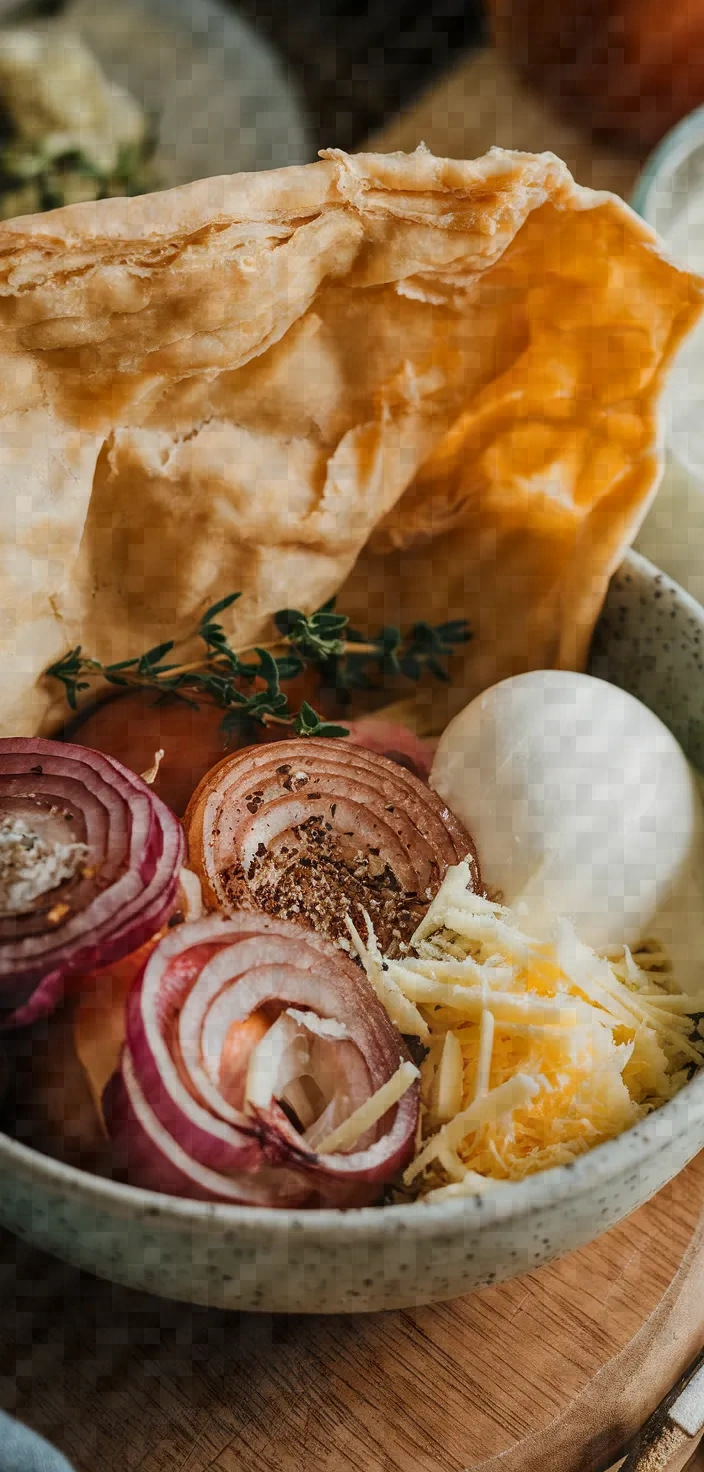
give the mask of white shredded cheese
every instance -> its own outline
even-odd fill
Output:
[[[376,1124],[391,1107],[399,1101],[419,1076],[419,1069],[409,1061],[401,1063],[395,1074],[317,1146],[317,1154],[331,1154],[349,1149],[370,1129]]]
[[[695,1020],[704,1010],[704,996],[679,994],[662,946],[650,938],[632,950],[624,947],[599,954],[580,942],[569,922],[559,919],[538,938],[522,931],[525,916],[469,891],[469,864],[451,867],[402,960],[382,957],[367,916],[367,944],[354,933],[355,946],[377,994],[397,1026],[422,1038],[428,1050],[422,1066],[421,1115],[416,1154],[403,1180],[434,1200],[482,1189],[476,1182],[506,1182],[552,1165],[567,1163],[599,1142],[614,1137],[674,1094],[704,1059],[703,1028]]]
[[[164,757],[165,753],[164,749],[159,749],[154,754],[154,759],[152,765],[144,772],[141,775],[142,780],[148,785],[153,785],[158,775],[161,763]]]
[[[347,1039],[349,1035],[346,1025],[337,1019],[321,1017],[317,1014],[309,1010],[303,1010],[292,1007],[288,1007],[285,1014],[304,1027],[311,1033],[325,1041],[330,1040],[338,1041]]]
[[[440,1123],[447,1122],[457,1114],[462,1106],[463,1076],[463,1062],[461,1046],[459,1040],[454,1032],[448,1030],[445,1036],[440,1060],[433,1083],[433,1114]]]
[[[368,933],[368,941],[366,947],[350,917],[345,917],[354,947],[365,968],[368,979],[390,1018],[402,1034],[409,1036],[427,1037],[429,1030],[428,1025],[411,1001],[405,996],[392,976],[378,949],[370,917],[364,912]]]
[[[489,1090],[490,1075],[495,1033],[495,1017],[487,1006],[481,1016],[479,1043],[479,1050],[473,1103],[485,1096]]]
[[[569,995],[556,1001],[510,992],[483,992],[481,988],[472,988],[435,981],[406,972],[400,962],[387,962],[389,979],[395,981],[407,999],[419,1004],[448,1007],[465,1018],[479,1020],[488,1008],[501,1021],[531,1021],[558,1026],[573,1026],[580,1015],[579,1000]]]
[[[452,1181],[449,1185],[435,1188],[427,1192],[423,1198],[425,1202],[434,1202],[472,1195],[484,1195],[488,1190],[504,1186],[505,1182],[483,1176],[474,1171],[465,1170],[462,1181]]]

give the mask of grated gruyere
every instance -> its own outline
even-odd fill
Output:
[[[376,1124],[391,1107],[399,1101],[419,1076],[419,1069],[409,1061],[404,1061],[388,1081],[382,1086],[317,1146],[317,1154],[328,1154],[348,1150],[370,1129]]]
[[[428,1200],[470,1194],[576,1158],[591,1147],[618,1134],[671,1097],[704,1060],[704,1044],[697,1030],[696,1016],[704,1011],[704,997],[678,994],[661,947],[652,939],[637,949],[597,953],[581,942],[567,919],[556,919],[550,937],[528,935],[521,927],[519,913],[469,891],[470,869],[466,863],[451,868],[401,960],[382,957],[368,916],[366,944],[350,924],[353,942],[376,992],[397,1027],[422,1039],[428,1051],[421,1067],[421,1123],[416,1154],[403,1181]]]
[[[438,1122],[447,1122],[460,1112],[462,1105],[462,1054],[460,1042],[455,1033],[448,1029],[444,1038],[440,1060],[433,1082],[433,1113]]]

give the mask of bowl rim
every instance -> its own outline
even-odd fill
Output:
[[[508,1221],[512,1223],[559,1205],[568,1195],[571,1200],[594,1193],[610,1181],[640,1167],[671,1144],[673,1140],[704,1121],[704,1071],[684,1085],[677,1095],[620,1135],[597,1146],[572,1162],[544,1169],[519,1181],[489,1186],[486,1192],[435,1202],[418,1202],[344,1209],[323,1208],[311,1210],[259,1207],[195,1200],[167,1195],[102,1177],[48,1156],[0,1132],[0,1180],[4,1162],[13,1161],[26,1176],[90,1202],[97,1210],[117,1208],[119,1214],[200,1227],[216,1224],[230,1234],[240,1228],[243,1233],[287,1239],[291,1233],[316,1240],[330,1231],[353,1239],[377,1237],[404,1231],[422,1237],[435,1234],[439,1228],[471,1230]],[[698,1142],[692,1145],[692,1157],[700,1147]]]
[[[355,1240],[407,1231],[418,1237],[433,1236],[441,1229],[461,1226],[464,1231],[522,1220],[537,1211],[553,1208],[567,1197],[591,1195],[606,1183],[639,1168],[681,1136],[693,1132],[692,1157],[700,1147],[693,1131],[704,1123],[704,1069],[686,1083],[674,1097],[621,1134],[589,1150],[572,1162],[554,1166],[517,1181],[488,1187],[485,1192],[434,1202],[419,1202],[345,1209],[322,1208],[312,1210],[260,1207],[194,1200],[173,1196],[112,1180],[47,1155],[0,1132],[0,1184],[6,1162],[20,1168],[23,1175],[76,1197],[88,1199],[95,1208],[117,1209],[118,1215],[147,1216],[152,1224],[156,1221],[200,1227],[216,1224],[231,1236],[233,1231],[285,1240],[291,1233],[316,1240],[327,1233]],[[673,587],[680,605],[704,628],[704,607],[645,557],[628,548],[617,571]]]
[[[691,112],[669,131],[648,157],[639,175],[629,201],[633,210],[653,228],[657,228],[655,220],[650,217],[649,204],[653,187],[666,170],[672,172],[684,160],[697,139],[704,144],[704,104]]]

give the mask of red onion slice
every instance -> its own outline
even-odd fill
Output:
[[[313,1189],[295,1173],[264,1166],[256,1171],[233,1173],[229,1176],[218,1174],[192,1160],[184,1149],[163,1127],[149,1105],[140,1086],[130,1054],[125,1049],[120,1072],[114,1075],[103,1096],[103,1111],[112,1137],[116,1164],[121,1165],[131,1179],[147,1189],[189,1198],[256,1206],[302,1206],[312,1203]]]
[[[182,925],[168,933],[152,951],[128,999],[126,1038],[119,1075],[111,1080],[103,1099],[105,1120],[130,1180],[172,1194],[273,1205],[357,1205],[372,1200],[413,1154],[420,1088],[416,1078],[391,1107],[344,1151],[319,1154],[316,1147],[391,1080],[403,1062],[412,1077],[406,1047],[359,968],[330,943],[313,932],[255,911]],[[232,1050],[233,1029],[242,1046]]]
[[[362,910],[368,910],[383,952],[390,953],[411,936],[449,867],[468,857],[475,890],[481,886],[473,840],[438,797],[417,776],[380,754],[338,739],[308,738],[249,748],[223,760],[200,784],[185,815],[190,865],[202,878],[206,903],[229,914],[246,906],[309,925],[349,949],[346,914],[362,924]]]
[[[398,765],[402,766],[424,781],[428,780],[432,766],[437,741],[433,739],[422,739],[402,724],[381,714],[365,716],[349,724],[346,740],[353,745],[381,753]]]
[[[162,927],[173,905],[184,855],[183,835],[178,820],[142,780],[110,758],[72,744],[36,739],[0,740],[0,822],[22,823],[48,844],[85,845],[85,859],[70,877],[37,893],[29,909],[0,914],[0,1012],[4,1025],[16,1026],[34,1021],[58,1004],[69,977],[104,967],[136,950]]]

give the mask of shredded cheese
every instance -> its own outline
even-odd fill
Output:
[[[303,1010],[292,1007],[287,1007],[286,1015],[293,1018],[295,1022],[307,1029],[310,1033],[326,1041],[339,1041],[349,1038],[349,1033],[345,1024],[334,1018],[324,1018],[310,1010]]]
[[[495,1034],[495,1017],[487,1006],[482,1015],[480,1024],[479,1049],[474,1092],[474,1102],[482,1098],[488,1093]]]
[[[404,1174],[404,1183],[409,1184],[436,1156],[439,1148],[455,1149],[462,1144],[468,1134],[477,1132],[482,1125],[496,1122],[501,1116],[511,1112],[532,1099],[539,1089],[539,1085],[531,1078],[525,1075],[517,1074],[482,1098],[477,1100],[442,1128],[440,1132],[431,1139]]]
[[[419,1076],[419,1069],[409,1061],[404,1061],[388,1081],[383,1085],[317,1146],[317,1154],[329,1154],[350,1149],[364,1134],[376,1124],[391,1107],[399,1101]]]
[[[568,920],[556,919],[549,937],[525,934],[518,914],[469,890],[469,865],[451,867],[402,959],[385,959],[380,953],[368,916],[366,945],[351,926],[354,945],[380,1000],[400,1030],[422,1038],[428,1051],[421,1067],[421,1118],[415,1154],[403,1182],[430,1201],[472,1193],[575,1158],[602,1141],[614,1137],[669,1098],[704,1061],[699,1015],[704,1013],[704,996],[679,994],[662,947],[650,938],[633,951],[625,947],[598,954],[580,941]]]
[[[151,766],[144,772],[141,775],[142,780],[148,785],[153,785],[157,778],[162,760],[163,760],[165,753],[164,749],[159,749],[154,754],[154,760]]]
[[[367,947],[365,947],[350,917],[346,916],[346,922],[355,948],[366,969],[367,975],[377,996],[392,1021],[404,1035],[425,1038],[429,1032],[429,1026],[418,1010],[399,987],[379,952],[370,917],[364,912],[368,935]]]
[[[462,1106],[463,1080],[463,1060],[461,1046],[456,1034],[449,1029],[445,1035],[440,1061],[433,1083],[433,1112],[438,1122],[447,1122],[457,1115]]]
[[[428,1203],[472,1195],[481,1195],[494,1186],[502,1184],[501,1182],[493,1181],[470,1170],[465,1170],[461,1181],[454,1181],[448,1185],[441,1187],[437,1187],[427,1192],[424,1198]]]

